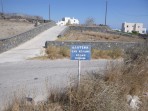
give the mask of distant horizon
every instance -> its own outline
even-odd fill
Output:
[[[64,0],[60,1],[56,0],[43,0],[45,1],[39,0],[38,1],[34,0],[29,1],[27,0],[3,0],[3,9],[5,13],[17,13],[26,14],[34,16],[40,16],[44,18],[44,19],[48,19],[49,17],[49,3],[51,11],[50,12],[51,20],[58,21],[62,19],[64,17],[72,17],[76,18],[81,22],[79,23],[84,24],[86,19],[90,17],[94,18],[97,25],[98,24],[104,24],[105,20],[105,14],[106,0],[88,0],[87,1],[83,0]],[[121,29],[122,23],[126,22],[135,23],[142,23],[144,24],[144,28],[148,28],[148,0],[125,0],[121,1],[117,0],[107,0],[108,4],[107,25],[114,29]]]

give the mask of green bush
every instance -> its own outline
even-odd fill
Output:
[[[132,34],[138,35],[140,33],[137,31],[132,31]]]

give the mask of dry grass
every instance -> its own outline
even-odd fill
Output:
[[[95,59],[101,59],[99,58],[104,59],[117,59],[122,57],[123,55],[123,54],[122,50],[118,49],[110,50],[101,50],[93,49],[92,52],[92,58]]]
[[[143,39],[136,37],[128,37],[119,35],[104,33],[99,32],[85,31],[81,32],[77,31],[69,31],[64,37],[60,37],[57,41],[114,41],[129,42],[140,42],[144,41]]]
[[[53,103],[59,103],[63,108],[63,110],[70,111],[147,111],[148,109],[148,85],[147,87],[148,81],[148,49],[141,47],[143,48],[139,48],[138,52],[140,51],[142,52],[136,60],[137,61],[128,62],[127,64],[127,59],[131,60],[135,55],[134,51],[130,51],[130,55],[129,53],[127,53],[127,57],[125,60],[125,64],[112,64],[108,67],[106,73],[105,71],[105,76],[101,76],[100,74],[91,74],[83,76],[79,86],[78,88],[70,85],[70,86],[65,92],[59,93],[52,93],[49,97],[49,101]],[[138,104],[139,108],[139,109],[134,110],[132,109],[127,101],[127,95],[135,96],[139,97],[142,104]]]
[[[147,83],[148,85],[148,72],[147,74],[148,69],[145,64],[141,64],[141,66],[137,65],[135,69],[131,69],[131,71],[127,73],[127,69],[126,66],[112,65],[105,74],[107,75],[101,77],[98,73],[94,74],[90,74],[82,77],[79,87],[76,87],[71,85],[66,89],[65,90],[60,92],[54,91],[50,93],[47,101],[38,105],[28,104],[25,102],[19,100],[15,100],[15,102],[6,110],[5,111],[53,111],[132,111],[132,110],[129,106],[127,101],[126,98],[127,95],[135,95],[139,97],[142,102],[142,103],[139,110],[134,110],[137,111],[147,111],[148,109],[148,98],[144,95],[148,90]],[[140,70],[136,68],[140,68],[144,67],[143,72],[139,75]]]
[[[5,38],[13,36],[24,32],[33,28],[34,28],[34,24],[33,23],[17,21],[5,20],[1,20],[0,18],[0,38]]]
[[[77,82],[73,82],[70,84],[68,88],[65,89],[60,92],[54,91],[50,93],[48,99],[44,103],[36,105],[27,105],[23,103],[19,100],[15,100],[12,105],[10,105],[6,111],[148,111],[148,47],[139,47],[136,52],[135,54],[135,50],[127,51],[127,55],[125,60],[123,64],[110,64],[110,66],[108,66],[104,75],[100,75],[99,73],[91,73],[87,75],[80,77],[82,78],[78,88],[76,83],[76,85],[71,85],[73,84]],[[129,102],[127,102],[127,95],[136,96],[140,98],[141,104],[138,104],[139,108],[140,109],[134,109],[136,110],[131,109]],[[14,106],[16,109],[12,110]],[[134,55],[138,53],[139,55]]]
[[[122,50],[118,49],[110,50],[101,50],[93,49],[92,52],[92,58],[95,59],[101,59],[99,58],[104,59],[117,59],[122,57],[123,55],[123,54]],[[63,47],[49,46],[46,50],[46,52],[48,56],[49,57],[45,57],[45,59],[47,58],[51,59],[55,59],[68,58],[70,57],[70,50],[67,48]],[[39,57],[39,59],[42,58],[40,59],[44,59],[44,57]],[[38,60],[38,57],[37,58]]]
[[[68,48],[64,47],[63,47],[49,46],[46,50],[46,52],[48,56],[49,59],[58,59],[70,57],[70,50]]]
[[[48,111],[46,110],[51,111],[64,111],[62,110],[61,109],[60,105],[55,103],[56,104],[48,104],[47,102],[41,103],[37,105],[35,105],[32,103],[25,100],[27,99],[21,98],[16,97],[14,101],[13,100],[13,104],[9,105],[4,111]]]

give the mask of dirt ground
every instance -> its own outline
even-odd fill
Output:
[[[21,33],[31,29],[35,26],[34,25],[33,23],[30,23],[26,21],[22,21],[10,20],[12,21],[8,20],[1,20],[0,18],[0,39],[3,38],[5,38],[13,36]]]
[[[63,37],[61,37],[57,40],[60,41],[114,41],[129,42],[142,42],[145,40],[141,38],[135,36],[135,37],[124,36],[112,34],[97,32],[85,31],[81,32],[77,31],[70,31]]]

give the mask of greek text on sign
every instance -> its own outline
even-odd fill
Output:
[[[72,45],[71,48],[71,60],[90,60],[91,58],[91,46],[89,45]]]

